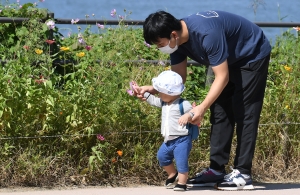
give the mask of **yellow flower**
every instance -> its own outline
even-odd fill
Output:
[[[292,70],[292,68],[286,65],[284,66],[285,70],[287,70],[289,72],[293,71]]]
[[[35,49],[36,54],[40,55],[41,54],[43,53],[43,50],[39,49]]]
[[[123,154],[124,153],[120,150],[117,151],[117,152],[119,156],[122,156]]]
[[[170,66],[166,66],[165,69],[166,71],[171,69]]]
[[[285,109],[290,109],[289,105],[287,105],[286,104]]]
[[[85,55],[85,53],[84,52],[80,52],[75,55],[78,57],[84,57]]]
[[[62,51],[66,51],[70,50],[69,47],[61,47],[60,50]]]

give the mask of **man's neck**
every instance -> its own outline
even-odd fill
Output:
[[[186,24],[183,20],[180,21],[182,26],[182,31],[180,32],[180,36],[179,45],[180,45],[187,42],[189,39],[189,35],[188,30]]]

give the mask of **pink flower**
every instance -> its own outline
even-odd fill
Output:
[[[150,48],[152,46],[150,44],[144,41],[144,44],[148,47]]]
[[[74,19],[71,20],[71,24],[75,24],[79,21],[78,17],[77,19],[74,20]]]
[[[85,47],[87,51],[90,51],[92,48],[92,46],[87,46]]]
[[[160,60],[158,63],[159,65],[163,66],[167,65],[162,61]]]
[[[102,25],[98,23],[95,24],[99,27],[98,28],[104,29],[104,25]]]
[[[55,27],[55,22],[53,20],[49,20],[46,24],[47,25],[49,29],[54,29]]]
[[[106,139],[100,134],[98,134],[97,137],[98,140],[103,141]]]
[[[127,90],[127,93],[131,96],[135,95],[134,94],[134,90],[135,92],[138,87],[139,89],[139,87],[135,81],[132,81],[128,84],[130,84],[130,88],[131,89]]]
[[[53,40],[46,40],[45,42],[51,45],[52,44],[56,42]]]
[[[134,94],[133,90],[127,90],[127,93],[131,96],[135,95]]]
[[[29,46],[25,45],[22,47],[27,50],[29,50]]]
[[[111,10],[111,14],[110,12],[111,17],[115,18],[116,14],[116,9]]]

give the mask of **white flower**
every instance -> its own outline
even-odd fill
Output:
[[[49,20],[46,24],[49,28],[50,29],[54,29],[55,27],[55,22],[51,20]]]

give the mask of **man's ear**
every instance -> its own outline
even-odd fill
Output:
[[[179,37],[177,32],[176,31],[172,31],[171,34],[176,40],[178,37]]]

